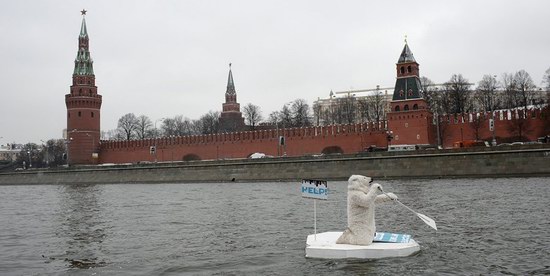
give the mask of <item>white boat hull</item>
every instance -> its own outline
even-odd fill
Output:
[[[420,250],[420,246],[412,239],[407,243],[397,243],[375,242],[370,245],[366,246],[343,244],[336,244],[336,240],[341,236],[342,232],[324,232],[322,233],[308,235],[306,245],[306,257],[311,258],[338,259],[349,258],[370,259],[374,259],[394,257],[403,257],[412,255]]]

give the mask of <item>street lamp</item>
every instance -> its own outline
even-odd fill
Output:
[[[32,168],[32,164],[31,155],[30,156],[31,152],[29,151],[27,151],[28,155],[29,163],[29,168]]]
[[[73,138],[74,137],[69,137],[71,132],[72,133],[79,131],[77,129],[73,129],[67,133],[67,138],[65,142],[66,146],[66,150],[67,154],[66,153],[67,161],[67,167],[71,166],[70,165],[70,163],[69,152],[70,152],[69,145],[72,142]]]

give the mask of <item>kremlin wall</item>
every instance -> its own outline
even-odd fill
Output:
[[[419,66],[406,43],[396,65],[397,78],[391,104],[391,111],[387,113],[387,121],[348,125],[340,125],[248,131],[242,131],[244,124],[230,68],[227,88],[220,118],[220,124],[224,133],[205,135],[174,137],[161,137],[153,139],[122,141],[100,140],[100,115],[102,99],[97,90],[93,68],[93,61],[90,56],[85,18],[83,18],[79,38],[79,45],[70,93],[65,96],[67,108],[67,123],[68,161],[71,165],[81,165],[115,163],[131,163],[231,159],[246,158],[257,152],[275,157],[280,156],[292,157],[325,154],[351,154],[361,152],[372,146],[384,148],[391,144],[426,145],[438,146],[438,141],[444,148],[451,147],[456,141],[473,140],[477,139],[491,141],[494,137],[500,142],[507,141],[520,135],[532,141],[538,137],[547,135],[548,124],[542,115],[545,110],[537,109],[528,110],[524,117],[522,111],[512,110],[497,111],[493,114],[475,114],[441,115],[436,119],[423,98],[419,76]],[[494,118],[494,133],[489,127],[489,118]]]
[[[263,153],[270,156],[296,156],[338,153],[357,153],[372,145],[383,146],[387,145],[385,128],[380,125],[369,123],[370,124],[338,125],[320,127],[294,128],[237,132],[206,135],[174,137],[165,137],[156,139],[121,141],[101,141],[100,163],[127,163],[147,161],[176,161],[208,160],[245,158],[256,152]],[[280,145],[279,140],[280,136],[285,137],[284,145]],[[156,153],[151,153],[150,149],[156,145]]]

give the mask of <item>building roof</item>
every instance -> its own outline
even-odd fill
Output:
[[[235,94],[236,92],[233,79],[231,68],[231,64],[228,66],[230,67],[229,71],[227,87],[226,94]]]
[[[393,101],[400,100],[415,99],[422,98],[422,87],[420,79],[415,76],[410,77],[397,79],[392,99]]]
[[[83,16],[79,38],[79,47],[75,61],[75,65],[73,75],[94,75],[93,66],[93,61],[90,55],[88,44],[88,36],[85,19]]]
[[[82,20],[80,35],[78,36],[82,37],[86,37],[88,36],[87,31],[86,24],[84,16]]]
[[[397,63],[401,63],[416,62],[416,61],[411,50],[410,49],[407,43],[405,43],[405,45],[399,58]]]

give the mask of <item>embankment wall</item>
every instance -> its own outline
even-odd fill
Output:
[[[346,179],[353,174],[361,174],[379,178],[395,179],[402,178],[433,178],[543,176],[550,176],[550,144],[536,147],[524,146],[519,149],[513,146],[492,148],[485,148],[467,151],[450,150],[442,151],[418,151],[403,153],[372,153],[360,155],[347,155],[317,158],[312,157],[304,158],[243,159],[239,160],[187,162],[105,167],[85,167],[54,171],[31,171],[0,174],[0,184],[6,185],[15,184],[66,184],[89,183],[97,184],[114,183],[180,183],[217,182],[294,181],[305,178],[336,180]]]

